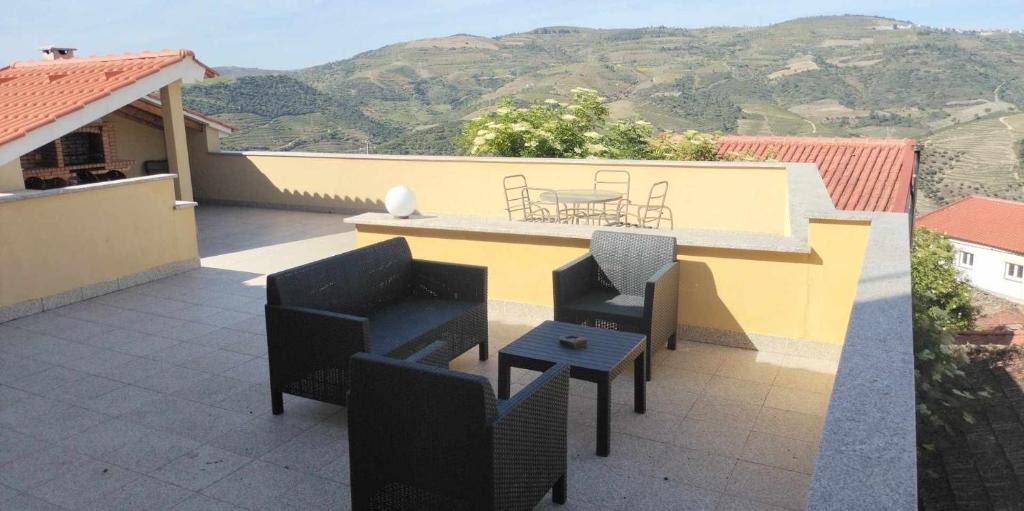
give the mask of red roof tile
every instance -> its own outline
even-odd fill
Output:
[[[816,163],[823,180],[836,208],[845,210],[905,212],[909,209],[908,198],[914,170],[916,141],[911,139],[843,138],[728,135],[720,139],[719,154],[738,153],[749,153],[758,158],[769,158],[776,161],[798,163]]]
[[[952,238],[997,248],[1015,253],[1024,254],[1024,203],[979,196],[969,196],[916,219],[915,225],[929,228],[944,233]]]
[[[64,60],[45,60],[16,62],[0,70],[0,144],[7,143],[56,120],[166,67],[188,58],[195,60],[193,51],[182,49],[75,58]],[[217,75],[211,68],[207,68],[207,76]]]

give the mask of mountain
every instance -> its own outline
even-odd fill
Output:
[[[659,128],[715,130],[727,133],[915,137],[927,143],[922,173],[931,206],[968,192],[1024,199],[1019,172],[1020,141],[1024,138],[1024,117],[1016,112],[1024,105],[1024,33],[944,30],[872,16],[835,16],[798,19],[764,27],[714,27],[694,29],[663,27],[605,30],[571,27],[551,27],[491,38],[464,34],[395,44],[323,65],[287,72],[233,69],[222,77],[185,88],[186,105],[224,119],[241,130],[223,141],[224,148],[354,152],[375,152],[447,154],[456,151],[450,141],[463,121],[491,107],[504,95],[526,102],[565,96],[577,85],[597,89],[608,98],[614,118],[643,117]]]
[[[272,70],[248,67],[228,66],[223,66],[214,68],[221,77],[232,77],[255,76],[261,76],[287,73],[286,71]]]

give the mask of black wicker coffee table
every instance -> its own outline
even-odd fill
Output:
[[[645,366],[646,335],[622,332],[552,321],[546,321],[501,349],[498,356],[499,370],[498,392],[501,399],[507,399],[510,393],[510,376],[512,367],[543,371],[555,363],[564,363],[570,365],[570,377],[598,383],[597,427],[597,456],[608,456],[610,449],[610,383],[627,368],[629,363],[634,363],[634,412],[646,413]],[[580,349],[573,349],[560,345],[559,338],[566,335],[580,335],[587,338],[587,347]]]

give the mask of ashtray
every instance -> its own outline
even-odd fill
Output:
[[[587,340],[584,336],[578,335],[565,335],[558,338],[561,345],[571,349],[581,349],[585,348],[587,344]]]

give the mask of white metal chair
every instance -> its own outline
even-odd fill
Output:
[[[650,190],[646,204],[640,205],[628,204],[619,210],[618,215],[621,220],[620,225],[657,229],[662,228],[662,222],[667,221],[669,230],[674,228],[674,221],[672,211],[665,203],[668,189],[668,181],[660,181],[653,184]]]

